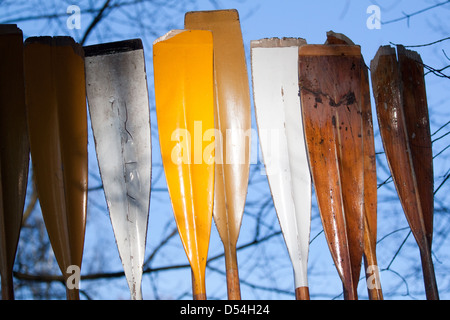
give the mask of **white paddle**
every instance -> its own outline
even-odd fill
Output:
[[[151,138],[148,95],[143,47],[140,39],[131,40],[85,47],[86,87],[92,126],[100,171],[104,190],[116,241],[130,290],[131,299],[142,299],[141,286],[146,241],[151,185]]]
[[[270,188],[281,228],[294,269],[296,299],[309,299],[309,293],[307,277],[307,266],[309,246],[311,209],[311,179],[303,131],[302,117],[298,85],[298,47],[305,44],[305,40],[292,38],[282,39],[274,38],[251,41],[251,56],[253,89],[256,117],[261,147]]]

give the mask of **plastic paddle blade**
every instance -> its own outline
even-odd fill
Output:
[[[344,295],[346,299],[357,299],[356,291],[363,251],[364,211],[364,179],[360,79],[361,56],[359,46],[335,45],[307,45],[299,48],[299,65],[301,101],[305,133],[312,175],[325,234],[336,267],[344,285]]]
[[[65,278],[71,275],[67,268],[72,265],[81,268],[84,243],[86,216],[88,167],[87,148],[87,120],[85,86],[84,54],[81,46],[68,37],[38,37],[25,40],[24,59],[28,122],[31,155],[36,181],[36,185],[43,216],[51,244],[60,268]],[[68,298],[78,299],[78,289],[68,289]]]
[[[86,83],[88,102],[99,167],[114,233],[130,291],[132,299],[142,299],[141,287],[147,232],[150,199],[151,177],[151,137],[148,94],[143,46],[140,40],[128,40],[85,47]]]
[[[224,246],[227,278],[228,299],[233,300],[240,300],[240,288],[237,261],[236,246],[240,230],[247,192],[250,165],[251,121],[251,113],[250,94],[245,54],[239,18],[237,10],[217,10],[213,11],[199,11],[185,13],[185,28],[192,29],[211,30],[214,38],[214,79],[215,101],[215,121],[218,132],[216,139],[215,193],[213,214],[215,223]]]
[[[216,177],[214,208],[214,219],[224,246],[235,247],[239,234],[247,192],[250,160],[251,116],[250,94],[244,47],[238,13],[236,10],[217,10],[215,11],[206,11],[188,12],[185,16],[185,28],[192,29],[211,30],[214,38],[214,77],[216,126],[220,133],[220,137],[216,137]]]
[[[371,75],[379,125],[384,148],[393,179],[405,214],[421,253],[425,284],[428,299],[438,299],[437,287],[431,255],[433,196],[432,190],[433,186],[431,141],[422,65],[417,54],[400,49],[398,62],[395,49],[389,46],[381,46],[371,63]]]
[[[298,84],[298,47],[306,44],[305,40],[292,38],[284,39],[273,38],[251,41],[251,58],[255,111],[261,146],[268,180],[272,196],[284,238],[294,269],[295,288],[308,287],[307,274],[308,253],[309,249],[311,213],[311,178],[304,136]]]
[[[2,299],[14,299],[12,271],[15,259],[21,226],[28,179],[29,159],[29,142],[28,137],[25,101],[25,89],[23,73],[23,38],[22,31],[15,25],[0,25],[0,75],[0,183],[3,187],[1,188],[0,215],[0,270],[2,285]]]
[[[205,297],[205,283],[204,278],[211,227],[214,193],[214,106],[213,83],[213,40],[211,32],[199,30],[191,31],[176,30],[169,33],[155,41],[153,47],[153,54],[156,109],[162,159],[169,192],[179,233],[193,272],[194,298]]]

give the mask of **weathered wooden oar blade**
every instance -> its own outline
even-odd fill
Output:
[[[24,59],[24,66],[28,123],[31,155],[39,200],[48,234],[56,259],[66,281],[77,268],[81,268],[84,243],[86,216],[88,167],[87,148],[87,116],[85,86],[84,53],[81,46],[69,37],[32,37],[25,40]],[[80,294],[76,282],[67,283],[67,299],[78,299]]]
[[[381,46],[371,63],[371,75],[379,125],[384,148],[393,179],[404,211],[420,251],[427,299],[439,299],[431,253],[433,221],[433,180],[432,149],[422,62],[418,54],[400,47],[398,49],[398,62],[395,49],[389,46]]]
[[[214,220],[224,246],[227,278],[228,297],[231,301],[241,299],[236,251],[236,245],[239,235],[247,192],[250,163],[251,110],[249,84],[242,36],[238,12],[234,10],[208,11],[188,12],[185,16],[185,28],[190,29],[212,30],[214,42],[214,76],[215,98],[215,121],[219,136],[216,139],[216,169],[214,208]]]
[[[372,112],[370,98],[370,89],[368,79],[368,69],[362,57],[361,62],[361,103],[363,122],[362,134],[363,138],[364,162],[364,259],[369,298],[372,300],[379,300],[383,299],[376,255],[377,227],[377,186],[376,163],[374,142]],[[349,38],[342,34],[329,31],[327,34],[327,39],[326,44],[334,44],[355,45]]]
[[[150,200],[151,176],[151,137],[148,93],[143,46],[140,39],[134,39],[85,47],[86,90],[99,167],[106,199],[118,248],[128,283],[132,299],[142,299],[141,286],[145,251]]]
[[[22,31],[15,25],[0,25],[0,152],[0,199],[0,267],[3,299],[14,299],[13,276],[13,269],[21,226],[27,186],[29,163],[29,145],[25,101],[25,89],[23,69],[23,38]]]
[[[174,30],[154,42],[153,55],[156,109],[162,159],[169,192],[178,229],[182,242],[191,266],[193,279],[193,299],[206,299],[205,280],[205,273],[211,228],[214,192],[214,103],[213,80],[213,39],[210,31],[196,30]]]
[[[357,299],[357,288],[363,251],[364,211],[363,203],[364,198],[362,125],[360,93],[361,59],[359,46],[337,45],[306,45],[299,48],[299,82],[305,134],[314,186],[324,230],[331,254],[343,283],[345,299]]]
[[[295,290],[297,299],[309,299],[307,272],[310,233],[311,211],[311,178],[304,136],[298,84],[298,47],[306,44],[306,40],[291,38],[274,38],[251,41],[251,57],[253,92],[257,124],[267,176],[274,204],[292,263],[294,271]]]

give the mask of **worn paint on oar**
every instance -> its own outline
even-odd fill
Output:
[[[296,299],[309,299],[307,272],[310,231],[311,207],[311,178],[304,136],[298,84],[298,47],[306,44],[306,40],[290,38],[274,38],[251,41],[251,57],[253,89],[256,117],[262,151],[269,184],[275,207],[289,254],[293,265]]]
[[[23,69],[23,38],[22,31],[15,25],[0,25],[0,152],[0,269],[3,299],[14,299],[13,276],[13,269],[21,226],[27,186],[29,163],[29,144],[26,119],[25,92]]]
[[[52,247],[63,276],[67,280],[77,268],[81,268],[85,234],[88,168],[87,147],[87,117],[85,87],[84,54],[81,46],[68,37],[33,37],[25,40],[24,63],[28,122],[31,156],[41,209]],[[79,291],[74,281],[67,284],[67,299],[79,299]]]
[[[247,192],[250,160],[251,113],[250,94],[244,48],[238,12],[234,10],[208,11],[188,12],[185,16],[185,28],[192,29],[211,30],[214,38],[214,74],[215,96],[215,122],[219,135],[216,139],[216,169],[214,211],[214,218],[219,234],[224,245],[228,294],[229,300],[236,300],[241,299],[236,250]]]
[[[88,46],[84,48],[85,53],[86,85],[89,108],[99,167],[106,199],[118,248],[128,283],[132,299],[142,299],[141,287],[150,201],[151,173],[151,138],[148,95],[143,47],[140,39]]]
[[[205,274],[211,227],[214,193],[214,104],[213,81],[213,39],[210,31],[194,30],[174,30],[154,42],[153,53],[156,110],[162,159],[169,192],[179,233],[192,269],[194,299],[206,299]]]
[[[299,48],[299,82],[305,134],[311,169],[317,200],[325,234],[331,254],[343,283],[345,299],[357,299],[357,289],[363,252],[364,219],[364,180],[363,153],[360,81],[361,58],[359,46],[335,45],[306,45]]]
[[[369,298],[372,300],[382,300],[383,298],[376,254],[377,226],[377,187],[376,164],[373,129],[373,122],[370,99],[370,89],[368,79],[368,69],[362,57],[361,62],[361,103],[363,122],[363,127],[362,132],[363,138],[364,160],[364,259]],[[345,35],[328,31],[326,44],[339,44],[354,45],[354,43]]]
[[[417,53],[398,46],[398,62],[395,49],[389,46],[381,46],[371,63],[371,75],[379,125],[384,148],[393,179],[404,211],[419,248],[421,256],[426,295],[428,299],[439,299],[437,286],[431,254],[433,223],[433,178],[432,147],[422,61]]]

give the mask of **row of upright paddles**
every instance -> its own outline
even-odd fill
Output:
[[[1,185],[0,234],[2,297],[13,300],[13,267],[19,236],[25,199],[30,153],[41,207],[51,244],[63,276],[67,279],[69,266],[81,267],[86,219],[88,166],[86,97],[88,103],[98,162],[111,221],[132,299],[142,299],[141,288],[151,190],[151,140],[148,93],[143,46],[139,39],[82,47],[69,37],[32,37],[23,42],[22,32],[14,25],[0,25]],[[296,299],[310,299],[307,276],[311,207],[311,184],[315,186],[317,201],[328,246],[342,282],[345,299],[357,299],[357,286],[364,257],[370,299],[383,299],[376,257],[377,197],[376,169],[368,71],[358,46],[342,35],[329,32],[324,45],[309,45],[301,38],[272,38],[251,41],[251,64],[254,106],[262,152],[274,205],[293,267]],[[160,146],[166,179],[179,234],[192,270],[193,299],[206,299],[205,272],[212,218],[224,245],[228,299],[241,299],[236,249],[247,192],[250,157],[247,131],[251,129],[250,90],[239,18],[236,10],[187,12],[183,30],[173,30],[153,43],[154,86]],[[433,208],[433,175],[430,133],[422,64],[419,55],[400,46],[395,48],[381,46],[371,64],[371,75],[380,131],[387,158],[402,205],[420,250],[427,299],[439,299],[431,255]],[[79,290],[67,288],[67,299],[79,299]]]

